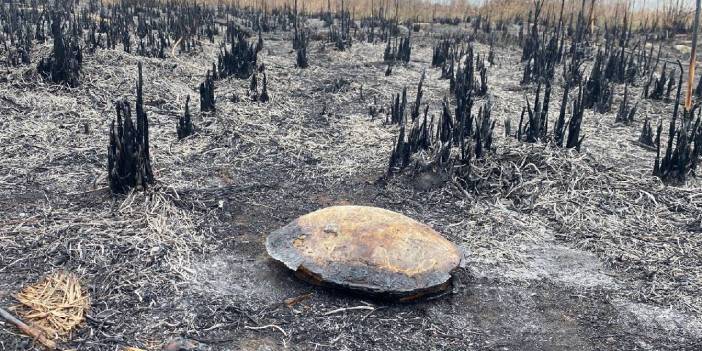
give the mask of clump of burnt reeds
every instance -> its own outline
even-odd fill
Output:
[[[60,83],[65,84],[71,87],[75,87],[79,85],[79,77],[82,64],[82,52],[78,40],[71,35],[64,35],[62,24],[62,17],[57,13],[53,13],[51,23],[51,32],[54,40],[52,51],[49,57],[41,59],[37,66],[37,70],[41,75],[55,83]]]
[[[270,99],[268,92],[267,84],[268,80],[267,79],[267,75],[264,70],[263,75],[263,79],[262,90],[259,99],[259,101],[265,103],[269,101]]]
[[[142,65],[138,63],[139,76],[137,86],[136,109],[136,128],[132,121],[130,106],[127,100],[116,101],[116,110],[117,114],[116,123],[113,121],[110,128],[110,140],[108,150],[108,178],[111,191],[118,194],[126,193],[133,188],[140,190],[144,189],[154,181],[149,150],[149,126],[147,117],[143,107],[143,88]]]
[[[450,59],[450,57],[452,50],[452,41],[449,39],[442,39],[433,47],[432,52],[432,67],[440,67],[444,66],[446,62]],[[386,46],[386,51],[388,50]]]
[[[417,92],[414,104],[412,105],[411,114],[411,118],[413,122],[419,117],[420,111],[421,102],[423,94],[423,84],[425,79],[426,73],[427,72],[423,71],[417,88]]]
[[[601,113],[605,113],[610,111],[613,103],[613,85],[606,77],[603,71],[604,69],[604,53],[599,49],[590,74],[587,80],[584,91],[583,100],[585,107]]]
[[[661,74],[654,78],[654,73],[652,72],[649,78],[649,80],[644,87],[644,94],[648,93],[650,85],[654,86],[647,96],[649,99],[656,100],[665,100],[669,101],[675,84],[675,74],[674,70],[668,74],[667,67],[667,63],[664,63],[661,69]]]
[[[631,107],[629,99],[630,101],[629,87],[628,82],[625,86],[625,91],[616,116],[615,122],[623,123],[628,124],[633,122],[638,108],[638,101]]]
[[[250,83],[249,86],[249,94],[251,101],[255,102],[258,101],[259,97],[258,90],[258,81],[256,73],[254,73],[251,77]]]
[[[296,66],[299,68],[307,68],[309,65],[308,57],[307,55],[308,41],[307,37],[303,32],[296,41],[297,45],[294,44],[296,52]]]
[[[389,113],[387,116],[386,123],[393,124],[403,124],[405,119],[405,114],[407,103],[407,89],[406,86],[400,94],[393,95],[390,106]]]
[[[526,101],[526,107],[522,112],[517,133],[517,139],[521,141],[525,141],[530,143],[534,143],[538,141],[544,141],[547,139],[548,125],[548,113],[550,101],[551,89],[551,84],[547,81],[544,88],[543,99],[541,95],[542,84],[538,84],[533,105],[529,102],[528,97],[525,97]],[[526,124],[523,124],[526,111],[527,117]]]
[[[582,120],[584,115],[585,107],[583,99],[583,89],[581,84],[578,90],[578,94],[572,104],[572,114],[566,123],[566,115],[569,98],[569,94],[567,89],[564,89],[559,115],[554,127],[553,136],[554,144],[559,147],[563,147],[565,141],[565,148],[576,148],[579,152],[584,137],[580,136]]]
[[[248,79],[257,67],[257,52],[255,44],[249,44],[244,33],[235,26],[230,24],[227,30],[227,36],[228,40],[231,44],[231,48],[227,47],[226,43],[222,44],[218,57],[217,72],[212,72],[213,77],[217,77],[217,79],[223,79],[230,76],[233,76],[239,79]]]
[[[657,146],[655,140],[654,131],[651,125],[649,118],[645,118],[642,128],[638,141],[641,145],[652,148],[654,148]]]
[[[215,94],[214,96],[215,85],[213,77],[211,75],[209,69],[206,74],[204,82],[201,83],[199,87],[200,97],[200,110],[204,112],[209,112],[215,110]]]
[[[682,116],[679,116],[679,108],[682,94],[681,90],[682,84],[679,84],[677,91],[673,115],[668,127],[668,139],[663,153],[661,140],[662,124],[659,124],[656,136],[657,153],[654,165],[653,173],[665,182],[685,182],[689,176],[695,175],[695,171],[702,155],[702,130],[699,104],[683,110]],[[679,61],[680,74],[679,81],[682,81],[682,66]]]
[[[422,172],[430,168],[434,171],[449,174],[467,188],[475,186],[480,180],[473,176],[473,168],[476,162],[481,162],[493,148],[492,144],[495,121],[491,119],[492,104],[489,98],[481,107],[479,111],[474,117],[472,110],[473,103],[471,96],[467,96],[464,101],[465,106],[456,110],[462,111],[460,116],[452,116],[448,99],[444,98],[441,115],[435,122],[434,117],[428,118],[428,105],[424,111],[424,116],[413,121],[405,120],[400,126],[399,134],[390,157],[388,176],[396,174],[407,168],[411,167],[417,172]]]
[[[177,126],[177,131],[178,139],[182,139],[188,137],[193,133],[194,129],[191,118],[191,113],[189,107],[190,98],[189,94],[186,98],[185,108],[183,116],[180,117]]]
[[[411,36],[408,37],[396,39],[394,41],[388,38],[384,52],[383,58],[385,62],[400,61],[407,63],[410,61],[411,51]]]

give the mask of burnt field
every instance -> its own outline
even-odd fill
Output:
[[[79,278],[91,305],[79,326],[56,339],[62,350],[160,350],[164,343],[180,336],[198,343],[201,350],[693,350],[702,348],[702,184],[697,176],[702,144],[697,95],[685,103],[691,33],[661,36],[662,29],[652,26],[633,31],[623,12],[606,24],[586,29],[583,12],[559,19],[557,11],[539,14],[538,8],[515,24],[479,17],[398,25],[378,15],[352,18],[352,12],[301,14],[294,8],[270,11],[186,4],[108,5],[63,1],[60,9],[44,4],[0,5],[5,45],[0,44],[0,307],[22,314],[16,294],[53,272],[71,272]],[[431,226],[465,253],[449,292],[424,301],[398,304],[307,284],[267,256],[265,236],[306,212],[337,204],[369,205],[393,210]],[[0,318],[0,350],[41,350],[43,346]]]

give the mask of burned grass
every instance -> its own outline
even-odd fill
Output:
[[[656,349],[693,349],[700,344],[701,202],[698,179],[668,187],[650,172],[655,153],[634,144],[645,119],[669,121],[672,105],[660,100],[641,99],[638,111],[643,116],[628,124],[614,125],[616,112],[583,111],[581,150],[555,147],[547,141],[527,143],[493,133],[492,151],[470,161],[476,184],[470,188],[448,173],[404,171],[386,180],[388,161],[401,127],[367,115],[372,100],[385,107],[394,94],[408,87],[407,117],[413,118],[418,83],[424,74],[419,122],[443,113],[442,100],[454,94],[439,68],[430,68],[433,38],[413,33],[411,58],[408,64],[394,64],[392,76],[384,76],[383,44],[354,43],[340,52],[313,40],[307,45],[308,68],[296,69],[297,54],[280,33],[262,33],[265,43],[259,54],[271,99],[265,104],[235,97],[248,97],[249,79],[217,79],[215,112],[201,113],[194,98],[189,109],[196,133],[180,140],[173,126],[179,122],[188,96],[198,94],[198,87],[220,51],[219,45],[206,42],[162,59],[103,49],[84,56],[80,84],[75,89],[38,80],[30,67],[12,68],[0,86],[2,120],[0,178],[0,306],[16,302],[11,295],[58,268],[76,273],[89,291],[92,306],[85,322],[64,345],[93,351],[130,346],[153,350],[177,335],[195,340],[213,350],[266,346],[273,347],[350,349],[467,349],[522,348],[629,349],[648,345]],[[452,292],[435,300],[409,305],[390,305],[304,284],[265,256],[263,237],[294,218],[325,205],[348,204],[383,206],[429,224],[467,252],[466,267],[458,271]],[[110,120],[114,117],[116,97],[133,97],[139,61],[144,69],[144,108],[148,116],[154,185],[143,191],[114,196],[109,192],[106,162]],[[492,101],[491,118],[501,131],[503,119],[517,120],[524,104],[524,92],[533,97],[537,87],[520,86],[519,51],[496,45],[487,94]],[[33,349],[31,342],[4,325],[0,331],[0,345],[9,349]],[[680,318],[673,326],[651,314],[664,307]],[[558,272],[584,271],[583,280],[569,279]],[[32,57],[41,57],[51,50],[49,45],[36,47]],[[489,46],[475,43],[475,51],[488,58]],[[535,267],[550,273],[535,277],[524,272]],[[562,84],[553,84],[552,96],[563,97]],[[549,125],[555,125],[559,110],[551,107]],[[476,97],[475,115],[488,98]],[[576,266],[583,256],[597,264]],[[630,86],[632,96],[640,96],[641,86]],[[344,89],[328,89],[342,78]]]

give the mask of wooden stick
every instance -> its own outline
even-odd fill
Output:
[[[36,328],[29,326],[19,319],[15,317],[4,309],[0,308],[0,316],[13,324],[23,332],[28,335],[32,337],[48,349],[52,350],[56,350],[56,343],[52,340],[48,339],[42,331]]]
[[[685,110],[688,111],[691,109],[692,103],[692,85],[694,81],[695,76],[696,54],[697,41],[699,25],[700,10],[701,4],[701,0],[696,0],[696,6],[694,22],[693,26],[692,43],[689,72],[687,88],[687,93],[685,103]]]

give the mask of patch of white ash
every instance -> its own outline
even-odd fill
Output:
[[[645,326],[652,332],[664,332],[668,334],[676,334],[683,339],[687,337],[693,338],[698,341],[702,338],[702,321],[699,317],[688,314],[671,307],[666,308],[643,303],[639,303],[621,299],[615,299],[612,303],[619,309],[629,313],[635,317],[639,322]],[[681,343],[687,341],[680,339]]]
[[[194,274],[192,280],[194,289],[211,294],[222,296],[232,296],[243,299],[275,301],[281,301],[297,293],[298,284],[293,281],[293,277],[266,257],[244,258],[226,255],[217,255],[207,258],[193,265]]]

